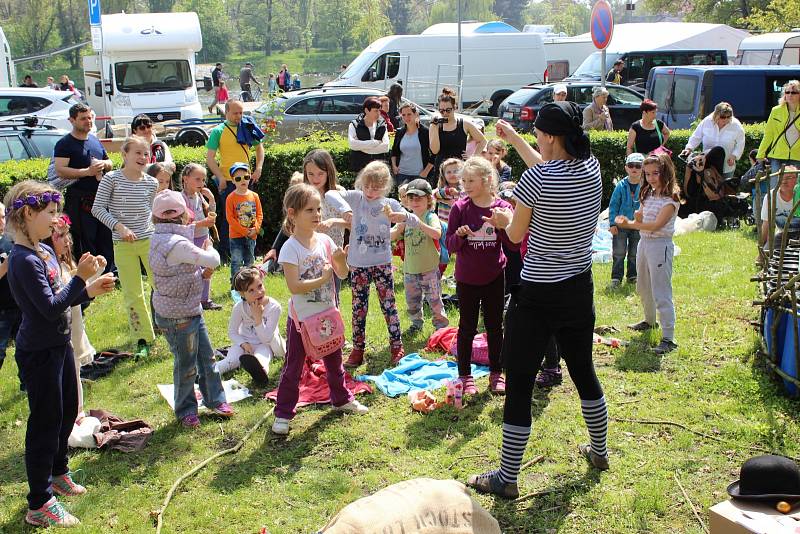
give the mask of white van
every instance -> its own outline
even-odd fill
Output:
[[[196,12],[182,13],[114,14],[101,16],[102,50],[99,54],[84,56],[85,95],[90,106],[101,116],[111,116],[121,122],[143,112],[157,122],[174,119],[202,118],[203,114],[195,83],[195,53],[202,49],[202,38],[199,20]]]
[[[462,24],[462,87],[458,89],[458,53],[457,24],[438,24],[430,27],[419,35],[394,35],[381,38],[369,45],[338,78],[324,85],[329,86],[360,86],[386,90],[393,83],[403,84],[403,96],[421,105],[434,105],[443,86],[454,87],[458,92],[461,105],[466,108],[485,101],[491,101],[490,113],[495,114],[497,107],[508,96],[523,85],[543,82],[547,65],[541,35],[533,33],[524,33],[502,22]]]
[[[2,28],[0,28],[0,87],[16,87],[17,83],[16,78],[16,70],[12,58],[9,43],[4,33]]]
[[[738,65],[800,65],[800,30],[791,32],[777,33],[767,33],[746,38],[741,41],[735,62]]]

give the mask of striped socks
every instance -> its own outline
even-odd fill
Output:
[[[587,426],[591,442],[591,448],[594,453],[602,457],[607,457],[607,438],[608,416],[607,408],[604,395],[596,400],[581,400],[581,406],[582,414]],[[505,451],[505,427],[503,443]]]
[[[503,483],[510,484],[516,483],[522,462],[522,460],[531,431],[531,427],[518,426],[504,423],[502,429],[502,441],[501,464],[498,473],[498,477]]]

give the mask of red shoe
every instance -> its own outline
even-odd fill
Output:
[[[501,372],[491,372],[489,380],[491,393],[498,395],[504,395],[506,389],[505,380]]]
[[[351,352],[349,357],[343,365],[346,368],[356,368],[363,364],[364,358],[364,350],[354,348]]]
[[[397,364],[405,355],[403,347],[391,348],[391,364]]]

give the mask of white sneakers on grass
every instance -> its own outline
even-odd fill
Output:
[[[359,415],[363,415],[368,413],[369,409],[355,399],[354,400],[343,405],[331,407],[333,411],[358,414]],[[272,433],[279,435],[288,435],[289,431],[289,419],[276,417],[272,426]]]

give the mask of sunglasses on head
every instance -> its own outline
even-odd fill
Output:
[[[640,163],[627,163],[626,166],[630,168],[634,168],[638,169],[642,168],[642,164]]]
[[[439,111],[441,113],[450,113],[454,110],[453,109],[452,107],[448,108],[439,108],[438,112]]]
[[[240,175],[232,178],[234,182],[248,181],[251,179],[251,175]]]

